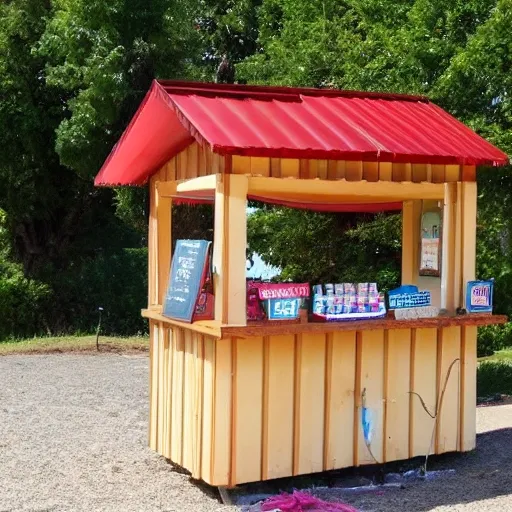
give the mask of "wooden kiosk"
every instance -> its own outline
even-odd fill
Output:
[[[476,326],[506,322],[505,317],[473,314],[455,316],[456,309],[465,304],[465,284],[475,278],[476,165],[506,165],[508,157],[425,98],[361,92],[155,81],[133,120],[95,180],[97,185],[141,185],[149,181],[150,192],[148,309],[142,310],[150,325],[150,447],[211,485],[222,486],[410,458],[431,453],[472,450],[475,446],[476,370]],[[246,207],[248,198],[313,209],[316,204],[345,206],[348,211],[403,210],[402,281],[431,291],[433,302],[447,311],[448,315],[416,320],[385,319],[337,323],[252,323],[246,321]],[[185,323],[161,315],[171,260],[171,207],[173,200],[213,201],[215,214],[213,259],[216,320]],[[443,211],[440,277],[419,275],[420,217],[431,206]],[[362,403],[373,412],[374,428],[370,454],[361,430]],[[421,395],[430,411],[440,410],[436,420],[430,418],[413,392]],[[440,405],[440,391],[452,362],[453,368]]]

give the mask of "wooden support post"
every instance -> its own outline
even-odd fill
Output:
[[[172,239],[172,201],[170,197],[167,197],[160,193],[163,183],[158,181],[156,184],[156,204],[157,226],[157,244],[158,255],[157,260],[158,264],[157,271],[157,290],[158,304],[162,305],[164,301],[168,282],[171,261]],[[174,190],[176,185],[174,182]]]
[[[215,197],[215,219],[213,263],[214,269],[215,301],[215,320],[228,325],[246,325],[246,215],[248,180],[245,175],[223,174],[218,176]]]
[[[157,268],[158,264],[157,259],[157,241],[158,237],[157,232],[157,205],[156,198],[157,194],[156,189],[156,179],[152,178],[149,183],[149,202],[150,206],[149,215],[148,238],[148,309],[158,304],[157,275]]]
[[[465,308],[466,302],[466,296],[467,282],[475,279],[476,257],[476,223],[477,201],[477,186],[476,182],[463,182],[461,185],[461,212],[462,216],[461,223],[462,236],[461,265],[461,283],[460,306]]]
[[[456,267],[460,267],[455,260],[456,249],[457,213],[456,203],[457,199],[457,183],[445,183],[445,192],[443,214],[442,247],[441,278],[441,308],[453,313],[457,306],[456,294],[454,290]]]
[[[420,228],[421,206],[421,201],[406,201],[403,203],[402,218],[402,284],[417,284],[419,264],[419,240]]]

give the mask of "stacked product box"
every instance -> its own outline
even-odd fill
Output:
[[[333,284],[317,285],[313,286],[313,319],[321,321],[329,321],[359,319],[378,318],[385,316],[386,311],[383,294],[379,294],[376,283],[342,283],[338,284]]]

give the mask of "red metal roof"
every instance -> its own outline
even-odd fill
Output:
[[[505,165],[509,161],[507,155],[489,143],[463,124],[424,97],[339,90],[232,85],[164,81],[154,81],[142,104],[95,179],[95,185],[141,185],[167,161],[195,140],[210,147],[215,152],[221,154],[291,158],[332,159],[442,164]]]

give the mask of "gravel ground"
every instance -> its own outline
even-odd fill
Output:
[[[173,470],[172,466],[147,448],[147,424],[148,402],[147,391],[148,359],[146,355],[111,355],[57,355],[0,357],[0,512],[15,511],[148,511],[235,511],[234,507],[222,506],[212,491],[191,482],[188,477]],[[432,463],[431,469],[456,469],[456,476],[430,482],[407,484],[405,488],[343,497],[364,512],[437,511],[456,511],[473,512],[512,511],[512,405],[480,407],[477,412],[478,450],[469,454],[445,457]],[[328,498],[333,499],[332,489]]]
[[[205,512],[225,510],[218,500],[190,482],[187,476],[173,471],[172,466],[147,448],[148,382],[148,355],[129,356],[109,355],[45,355],[41,356],[0,356],[0,511],[85,511],[90,512],[109,511],[192,511]]]
[[[512,404],[477,408],[477,450],[466,454],[442,456],[430,465],[430,469],[456,469],[456,475],[433,481],[406,485],[405,489],[386,491],[382,494],[364,495],[349,499],[353,505],[365,511],[379,512],[412,511],[416,512],[431,511],[442,512],[449,511],[472,512],[505,512],[512,511]]]

